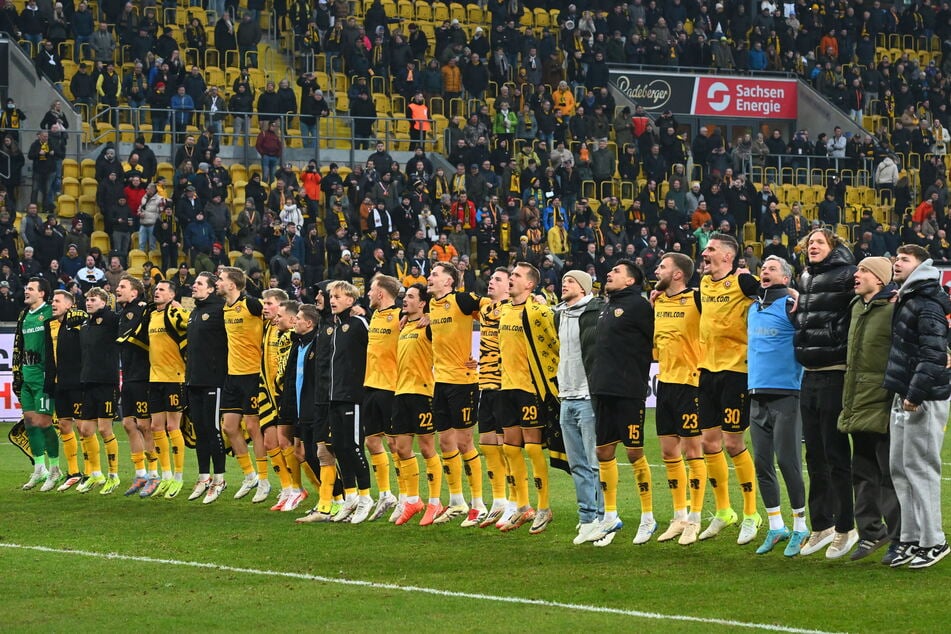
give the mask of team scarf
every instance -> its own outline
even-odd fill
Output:
[[[557,373],[559,362],[560,343],[554,324],[552,309],[548,305],[530,300],[526,303],[522,318],[524,330],[529,349],[529,367],[536,393],[542,406],[540,414],[545,422],[545,440],[549,450],[549,458],[551,466],[570,473],[566,452],[559,421],[560,404],[558,400]]]

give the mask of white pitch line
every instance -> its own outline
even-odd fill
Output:
[[[531,605],[576,611],[616,615],[655,620],[688,622],[801,634],[834,634],[818,630],[771,624],[764,624],[723,619],[674,614],[664,614],[599,606],[516,597],[463,592],[352,579],[335,578],[302,573],[246,568],[203,562],[153,558],[149,557],[56,548],[0,542],[0,548],[72,555],[101,559],[118,560],[196,568],[255,575],[286,578],[323,583],[405,592],[430,594],[438,596],[525,605]]]

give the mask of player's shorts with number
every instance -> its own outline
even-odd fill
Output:
[[[477,418],[477,403],[478,383],[465,384],[436,383],[434,387],[433,402],[433,417],[436,431],[442,432],[451,429],[469,429],[475,425]]]
[[[108,419],[113,420],[116,416],[117,411],[116,386],[109,384],[90,384],[84,386],[83,391],[82,420]]]
[[[365,393],[361,415],[365,436],[373,436],[388,433],[391,426],[393,407],[394,392],[375,388],[365,388]]]
[[[184,410],[184,386],[180,383],[150,383],[149,388],[149,407],[152,414],[167,412],[180,412]]]
[[[390,433],[394,435],[427,435],[435,432],[432,410],[432,397],[420,394],[401,394],[393,397],[393,402]]]
[[[629,448],[642,448],[644,443],[643,432],[646,410],[644,399],[635,399],[611,396],[600,396],[593,399],[596,421],[596,443],[599,447],[619,442]]]
[[[123,417],[133,417],[139,419],[147,419],[150,417],[149,400],[149,383],[142,381],[137,381],[133,382],[124,382],[121,389],[120,401]]]
[[[701,430],[721,427],[723,432],[734,433],[743,433],[749,426],[749,402],[747,396],[748,375],[744,373],[731,371],[712,372],[701,370],[699,382],[699,409]]]
[[[43,382],[29,381],[24,381],[20,394],[19,399],[21,406],[23,412],[34,412],[39,414],[52,415],[54,411],[54,402],[50,395],[45,392]]]
[[[259,412],[258,402],[259,394],[259,374],[237,375],[229,374],[226,378],[222,396],[221,413],[235,413],[253,416],[257,416]]]
[[[699,401],[698,388],[690,385],[658,382],[657,393],[657,403],[655,413],[657,436],[695,437],[701,434],[699,422]]]
[[[540,415],[540,404],[536,394],[522,390],[512,389],[510,390],[500,390],[497,397],[496,412],[501,421],[503,428],[517,427],[530,428],[536,428],[544,425]]]
[[[78,420],[82,419],[83,393],[82,389],[65,389],[57,388],[54,397],[56,416],[60,419],[74,419]]]

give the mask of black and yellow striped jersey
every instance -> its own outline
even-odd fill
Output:
[[[501,389],[501,369],[499,359],[499,322],[502,306],[508,303],[508,298],[497,302],[483,305],[480,310],[480,331],[479,384],[481,390]]]
[[[473,324],[483,302],[489,302],[472,293],[464,293],[452,292],[442,297],[430,299],[429,310],[436,382],[451,384],[472,384],[477,382],[476,370],[467,366],[472,356],[472,338]]]
[[[398,380],[396,384],[395,394],[419,394],[432,397],[434,385],[432,335],[430,327],[419,327],[418,320],[410,321],[399,333],[397,354],[398,364]]]
[[[263,351],[261,369],[262,382],[268,391],[275,396],[280,394],[284,369],[291,346],[291,336],[289,331],[282,332],[271,322],[263,323]]]
[[[366,369],[364,387],[393,391],[397,384],[398,367],[397,350],[401,331],[399,327],[400,317],[400,309],[395,305],[388,308],[375,311],[370,320],[368,337]]]
[[[255,375],[261,373],[263,332],[262,303],[255,298],[242,294],[232,305],[225,303],[224,310],[225,327],[228,338],[228,375]]]
[[[501,389],[506,390],[515,389],[534,393],[535,389],[528,359],[528,347],[523,325],[523,319],[525,304],[508,303],[502,307],[499,323],[499,348],[501,367]]]
[[[699,379],[700,348],[699,337],[700,309],[699,290],[688,288],[676,295],[668,296],[664,293],[659,294],[654,301],[654,336],[653,340],[654,356],[659,365],[658,380],[671,384],[698,385]]]

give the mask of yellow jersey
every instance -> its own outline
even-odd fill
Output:
[[[501,388],[501,371],[499,349],[499,323],[502,307],[510,302],[506,299],[498,302],[483,305],[480,311],[480,331],[479,386],[481,390],[496,390]]]
[[[263,329],[262,306],[260,301],[243,293],[232,305],[226,303],[223,310],[228,343],[228,375],[257,375],[261,372]]]
[[[433,362],[433,353],[430,328],[418,326],[418,319],[410,322],[399,332],[397,353],[398,371],[398,379],[395,390],[395,394],[419,394],[432,397],[434,385]]]
[[[166,330],[166,311],[156,309],[150,313],[148,326],[149,342],[150,382],[157,383],[183,383],[185,379],[185,365],[179,344]],[[185,322],[187,324],[188,312],[183,310]]]
[[[499,348],[501,371],[501,390],[516,389],[534,393],[535,389],[528,360],[528,348],[522,320],[525,308],[525,304],[508,303],[502,307],[499,322]]]
[[[369,324],[365,380],[365,387],[391,391],[395,390],[398,382],[398,355],[397,350],[401,332],[399,327],[400,317],[400,309],[395,306],[375,311]]]
[[[700,290],[702,305],[699,330],[702,353],[700,368],[713,372],[730,371],[747,373],[747,313],[754,300],[745,295],[740,287],[739,276],[734,272],[719,280],[713,280],[710,275],[703,276],[700,283]]]
[[[688,288],[673,296],[667,296],[665,292],[657,296],[654,302],[654,358],[658,361],[659,367],[658,379],[664,383],[697,386],[699,382],[700,346],[699,337],[700,315],[700,293],[695,289]]]
[[[479,311],[483,300],[473,293],[464,293],[452,292],[440,298],[431,298],[429,305],[430,324],[432,336],[435,376],[436,383],[459,384],[472,384],[478,381],[475,368],[466,367],[472,356],[472,334],[474,320]]]

